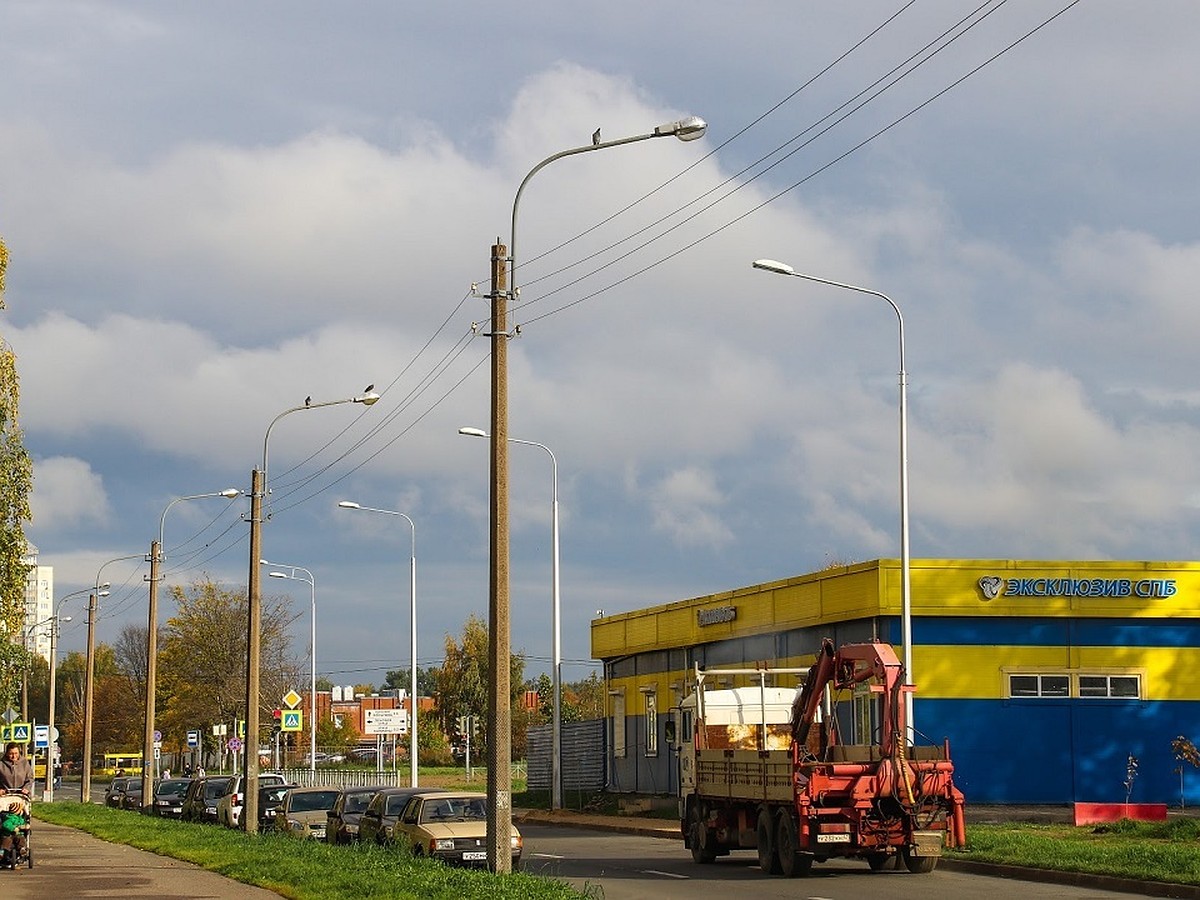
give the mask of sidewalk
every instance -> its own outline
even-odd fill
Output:
[[[123,845],[109,843],[77,830],[35,820],[30,846],[33,851],[34,867],[0,871],[0,896],[8,900],[45,900],[49,898],[173,898],[236,900],[278,900],[279,895],[270,891],[245,885],[190,864]]]

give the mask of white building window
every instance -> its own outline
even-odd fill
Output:
[[[1135,675],[1081,675],[1079,677],[1079,697],[1084,698],[1133,699],[1140,699],[1140,678]]]
[[[646,729],[645,756],[657,756],[658,750],[657,697],[653,691],[648,691],[644,693],[645,701],[645,725]]]
[[[1009,676],[1009,692],[1011,698],[1061,698],[1070,696],[1070,677],[1064,673],[1053,674],[1013,674]]]
[[[626,741],[626,708],[624,692],[614,692],[612,696],[613,718],[613,758],[625,758],[627,754]]]

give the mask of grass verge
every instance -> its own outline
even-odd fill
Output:
[[[273,834],[250,835],[216,826],[177,822],[91,804],[60,802],[35,805],[34,818],[80,829],[105,840],[128,845],[192,863],[241,882],[266,888],[293,900],[359,900],[364,897],[412,900],[428,898],[496,900],[553,900],[586,897],[566,883],[519,873],[499,875],[447,866],[436,861],[415,859],[404,850],[363,845],[340,847]]]
[[[1200,884],[1200,819],[1178,818],[1156,823],[1125,820],[1108,826],[1086,827],[1022,824],[972,825],[967,828],[968,845],[966,851],[947,851],[947,858],[1121,877],[1139,880],[1195,885]]]

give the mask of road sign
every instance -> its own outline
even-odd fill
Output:
[[[303,697],[294,690],[289,690],[289,692],[283,696],[282,701],[289,709],[294,709],[300,704],[303,699]]]
[[[364,734],[376,735],[403,734],[408,733],[408,713],[404,708],[394,709],[369,709],[364,711]]]
[[[200,742],[200,734],[199,730],[189,730],[187,733],[187,746],[193,749],[198,747]]]
[[[9,740],[18,743],[29,743],[32,736],[32,727],[30,723],[24,722],[19,722],[11,724],[10,729]]]
[[[10,724],[17,719],[20,715],[14,708],[10,707],[4,712],[3,717],[6,724]]]
[[[280,727],[281,731],[288,732],[298,732],[302,730],[303,724],[303,714],[301,710],[289,709],[282,711]]]
[[[50,740],[49,729],[49,725],[34,725],[34,745],[35,749],[44,749],[48,748]]]
[[[153,740],[156,742],[162,742],[162,732],[156,729],[153,733]]]
[[[238,737],[233,737],[227,743],[228,749],[235,753],[241,750],[242,742]]]

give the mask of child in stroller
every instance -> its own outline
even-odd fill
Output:
[[[30,814],[28,800],[21,794],[8,793],[0,798],[0,869],[13,869],[24,863],[32,869],[32,856],[29,849]]]

